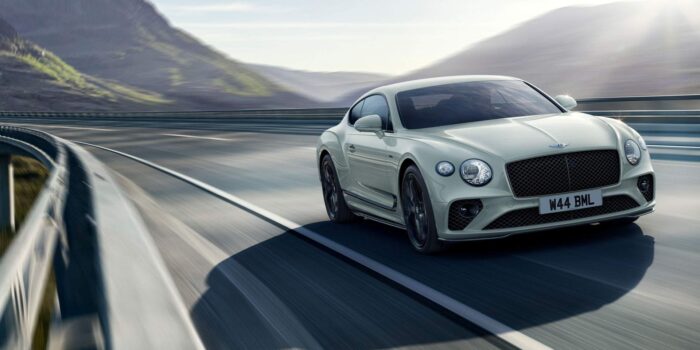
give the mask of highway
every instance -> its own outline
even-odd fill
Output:
[[[559,349],[681,349],[700,348],[700,200],[700,163],[686,160],[654,159],[658,182],[657,211],[632,225],[574,228],[520,236],[502,240],[459,244],[437,256],[415,254],[402,231],[367,221],[344,225],[329,224],[323,205],[314,156],[315,142],[324,125],[250,123],[219,125],[170,125],[128,122],[64,122],[53,124],[34,120],[28,125],[70,140],[91,143],[137,156],[211,185],[321,235],[456,300],[544,346]],[[141,212],[187,306],[199,334],[208,348],[384,348],[407,347],[453,348],[505,348],[513,345],[377,274],[269,220],[150,167],[102,149],[86,147],[116,172],[128,195]]]

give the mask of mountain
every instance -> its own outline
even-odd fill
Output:
[[[496,36],[478,43],[455,55],[435,64],[404,76],[397,80],[406,80],[438,76],[468,74],[491,74],[516,76],[529,81],[552,94],[569,93],[576,97],[700,93],[700,1],[679,0],[672,2],[621,2],[590,7],[566,7],[547,13]]]
[[[172,27],[157,11],[151,3],[144,0],[0,0],[0,14],[14,26],[20,35],[52,51],[78,70],[92,76],[160,94],[172,104],[163,104],[163,109],[225,109],[275,107],[302,107],[314,103],[285,89],[249,69],[245,66],[204,45],[186,33]]]
[[[308,98],[324,102],[331,102],[351,92],[366,89],[380,84],[390,78],[390,76],[378,74],[353,72],[317,72],[289,69],[266,65],[252,64],[247,64],[248,68],[276,83],[300,94]]]
[[[0,87],[0,110],[21,111],[74,111],[114,109],[118,107],[145,109],[169,102],[155,93],[141,90],[82,74],[52,53],[20,37],[15,29],[0,17]]]

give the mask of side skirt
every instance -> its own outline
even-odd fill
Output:
[[[394,201],[392,206],[387,206],[369,199],[363,197],[357,194],[344,190],[343,189],[343,193],[348,196],[352,197],[366,203],[381,209],[389,211],[396,211],[397,205],[397,201],[395,196],[392,197],[394,197]]]
[[[354,213],[359,216],[364,218],[365,219],[371,220],[376,222],[394,227],[400,229],[404,230],[406,229],[404,225],[385,219],[363,212],[359,211],[355,211]]]

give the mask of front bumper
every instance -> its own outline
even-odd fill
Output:
[[[579,213],[571,219],[545,223],[505,228],[494,228],[492,223],[506,214],[516,211],[531,212],[535,215],[540,215],[536,210],[539,206],[539,197],[525,198],[515,198],[511,193],[491,192],[492,196],[486,197],[470,196],[465,193],[455,193],[449,201],[433,203],[439,238],[446,241],[456,241],[499,238],[515,234],[559,228],[593,223],[628,217],[640,216],[652,212],[655,205],[655,200],[648,201],[639,189],[637,183],[639,176],[647,174],[653,175],[653,169],[644,169],[649,172],[641,172],[643,169],[634,169],[640,171],[635,171],[625,174],[624,178],[617,184],[602,188],[604,206],[607,199],[609,200],[627,197],[627,201],[633,204],[611,212],[603,213],[592,211],[590,216],[585,213]],[[483,209],[469,224],[464,230],[450,230],[448,226],[449,216],[449,209],[452,203],[469,199],[480,199],[483,205]],[[656,193],[656,181],[654,181],[654,193]]]

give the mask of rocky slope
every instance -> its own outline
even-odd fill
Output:
[[[151,109],[171,103],[158,94],[142,90],[82,74],[49,51],[21,38],[10,24],[0,18],[0,110],[9,111],[88,111],[118,109]]]
[[[0,16],[4,16],[17,30],[21,36],[49,49],[78,70],[101,79],[106,79],[145,90],[157,92],[167,100],[174,101],[168,108],[185,109],[224,109],[260,107],[300,107],[313,104],[308,100],[288,91],[235,61],[204,45],[189,35],[171,26],[150,3],[144,0],[0,0]]]
[[[308,98],[325,102],[331,102],[351,92],[368,88],[374,86],[390,79],[388,75],[354,72],[317,72],[289,69],[267,65],[251,64],[246,65],[252,70],[262,75],[268,79],[302,95]]]
[[[407,79],[460,74],[495,74],[516,76],[530,81],[553,94],[568,93],[578,97],[700,93],[700,1],[677,1],[680,6],[659,2],[634,1],[615,3],[591,7],[568,7],[553,11],[467,49],[447,59],[403,77]]]

